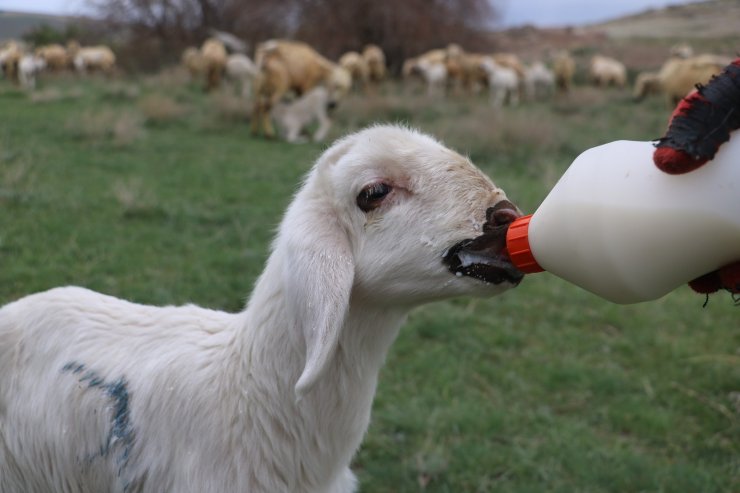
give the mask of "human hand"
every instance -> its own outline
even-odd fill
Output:
[[[697,86],[697,90],[684,98],[673,111],[667,132],[657,143],[653,158],[656,166],[663,171],[670,174],[683,174],[697,169],[713,159],[720,146],[729,140],[731,132],[740,128],[740,58],[737,58],[718,75],[712,78],[707,85]],[[689,286],[695,291],[707,295],[723,289],[735,295],[740,294],[740,260],[689,282]],[[740,132],[736,132],[735,138],[740,138]]]

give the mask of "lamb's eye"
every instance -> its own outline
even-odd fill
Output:
[[[378,207],[386,196],[391,192],[392,187],[384,182],[380,182],[364,187],[357,198],[357,204],[359,208],[365,212],[368,212]]]

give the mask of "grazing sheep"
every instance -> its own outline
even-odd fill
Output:
[[[546,67],[544,63],[538,61],[525,69],[524,81],[525,93],[530,100],[534,100],[546,98],[552,94],[555,86],[555,76],[553,72]]]
[[[35,50],[35,55],[43,59],[48,70],[53,71],[60,71],[65,70],[71,67],[72,63],[71,59],[65,47],[59,44],[52,44],[48,45],[42,46]]]
[[[368,68],[368,80],[374,83],[378,83],[385,79],[387,71],[386,68],[386,58],[384,52],[379,46],[372,44],[368,44],[363,48],[362,56]]]
[[[203,42],[200,52],[203,65],[203,70],[206,76],[205,87],[205,91],[212,91],[220,87],[221,81],[226,68],[227,56],[227,52],[225,46],[220,40],[214,38],[210,38]]]
[[[251,132],[256,135],[261,129],[266,137],[274,137],[275,133],[270,118],[271,108],[291,91],[300,96],[319,84],[327,87],[331,104],[337,104],[351,88],[352,81],[351,74],[322,56],[306,43],[283,40],[271,40],[258,45],[255,62],[261,71],[255,85],[255,99],[251,122]]]
[[[44,59],[35,55],[24,55],[20,60],[18,66],[18,72],[19,80],[22,86],[27,89],[34,89],[36,86],[36,75],[46,68],[46,63]]]
[[[661,68],[658,74],[659,83],[662,91],[666,95],[669,105],[673,106],[693,90],[697,84],[707,83],[713,75],[719,74],[725,66],[731,62],[730,58],[707,54],[684,58],[673,57],[667,60]]]
[[[102,46],[80,47],[76,52],[73,58],[73,63],[76,70],[81,73],[86,72],[93,72],[98,71],[107,74],[111,74],[114,68],[116,60],[115,55],[111,49],[103,44]]]
[[[569,92],[573,84],[573,79],[575,74],[576,66],[575,61],[567,51],[561,51],[556,53],[553,59],[553,71],[555,75],[556,86],[559,92],[564,93]]]
[[[633,94],[634,100],[639,101],[649,95],[658,94],[662,91],[660,81],[659,74],[656,72],[642,72],[637,75],[634,86]]]
[[[519,79],[515,70],[509,67],[505,67],[498,64],[492,57],[487,57],[482,62],[482,66],[486,73],[487,73],[491,104],[495,107],[500,108],[505,102],[512,106],[518,104],[519,98]]]
[[[318,86],[291,102],[280,102],[273,107],[272,116],[280,127],[283,135],[288,142],[295,143],[305,142],[307,140],[302,135],[303,130],[309,125],[317,121],[319,125],[311,139],[316,142],[323,141],[331,126],[331,121],[328,116],[329,95],[327,89],[323,86]]]
[[[445,82],[447,76],[447,72],[445,64],[446,55],[446,51],[442,49],[435,49],[424,53],[416,57],[406,59],[403,64],[401,73],[404,83],[407,84],[413,79],[420,78],[427,84],[428,92],[430,88],[428,81],[424,76],[421,67],[427,67],[434,66],[439,64],[443,65]]]
[[[370,70],[367,62],[360,53],[354,51],[350,51],[341,56],[338,61],[338,65],[348,71],[352,78],[353,83],[356,83],[358,87],[366,88],[370,78]]]
[[[427,88],[427,95],[433,97],[443,95],[447,84],[447,71],[446,64],[441,61],[436,61],[432,58],[421,57],[408,59],[404,62],[402,73],[404,80],[407,81],[413,76],[419,77],[425,84]]]
[[[80,492],[183,493],[224,492],[275,493],[350,493],[357,483],[348,466],[366,431],[380,368],[410,309],[428,302],[463,295],[494,296],[518,284],[522,277],[503,253],[507,225],[520,214],[502,191],[466,159],[427,136],[400,127],[376,126],[339,140],[319,158],[285,214],[265,268],[244,311],[233,314],[192,306],[147,307],[77,287],[58,288],[26,297],[0,308],[0,491],[32,493]]]
[[[254,62],[246,55],[240,53],[236,53],[228,56],[225,69],[226,77],[237,85],[239,91],[243,98],[247,98],[250,96],[253,82],[259,75],[259,70]]]
[[[471,71],[474,65],[468,60],[468,55],[462,47],[454,43],[450,43],[445,50],[445,57],[444,62],[447,73],[447,82],[450,89],[455,93],[459,93],[462,91],[470,91],[474,86],[474,77]]]
[[[0,51],[0,70],[7,79],[16,84],[20,83],[19,82],[18,66],[23,54],[23,49],[21,45],[14,41],[9,41]]]
[[[625,65],[617,60],[612,58],[599,55],[596,55],[591,58],[589,68],[589,77],[593,84],[599,87],[607,87],[612,85],[618,87],[624,87],[627,81],[627,73]]]

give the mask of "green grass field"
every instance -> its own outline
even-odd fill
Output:
[[[740,310],[727,295],[717,295],[703,308],[704,299],[683,286],[659,301],[627,306],[613,305],[547,274],[530,276],[518,288],[494,299],[457,299],[425,306],[413,313],[390,354],[381,375],[371,427],[353,465],[364,492],[740,492]],[[33,97],[0,82],[0,303],[57,285],[76,284],[139,302],[158,304],[192,303],[232,311],[241,309],[266,258],[271,237],[303,174],[328,144],[291,145],[249,136],[246,112],[230,95],[205,96],[192,86],[169,75],[121,81],[45,80]],[[659,97],[634,105],[626,91],[579,88],[570,96],[495,112],[484,97],[434,101],[393,85],[371,99],[352,95],[338,111],[331,138],[378,121],[402,122],[426,130],[469,157],[492,177],[524,211],[533,211],[570,162],[585,148],[619,139],[647,140],[661,135],[670,110]]]

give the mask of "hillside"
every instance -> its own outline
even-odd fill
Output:
[[[736,0],[710,0],[683,5],[670,6],[662,9],[653,9],[629,16],[593,25],[556,28],[539,28],[532,26],[524,26],[491,33],[491,41],[496,50],[516,52],[526,60],[547,58],[555,50],[567,49],[584,61],[596,51],[625,61],[629,67],[639,70],[656,68],[664,61],[672,45],[682,42],[688,43],[698,52],[710,52],[735,57],[740,51],[740,3]]]
[[[26,13],[4,11],[0,10],[0,42],[10,39],[17,39],[34,27],[45,24],[57,29],[63,29],[72,18],[68,17],[44,14]]]
[[[661,9],[654,9],[638,14],[617,19],[588,27],[588,29],[603,32],[610,38],[618,39],[623,38],[673,38],[680,37],[686,39],[736,37],[740,36],[740,3],[736,0],[711,0],[683,5],[676,5]]]

